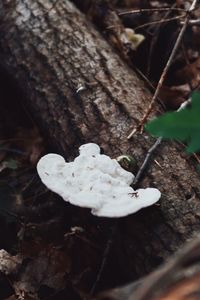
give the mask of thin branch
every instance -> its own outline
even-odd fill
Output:
[[[157,148],[161,143],[162,141],[162,137],[158,138],[151,148],[148,151],[144,161],[137,174],[136,175],[136,176],[133,182],[133,186],[135,187],[141,178],[141,177],[143,174],[148,164],[150,159]]]
[[[183,249],[179,250],[178,255],[173,257],[161,267],[145,278],[139,288],[133,294],[129,295],[128,300],[140,300],[151,299],[154,292],[163,286],[162,282],[166,284],[166,282],[172,278],[177,283],[177,276],[176,279],[173,276],[173,274],[181,274],[185,271],[187,271],[187,278],[189,273],[188,270],[192,271],[191,270],[191,266],[197,265],[198,260],[199,256],[200,244],[200,238],[199,234],[196,238],[186,244]]]
[[[23,151],[16,149],[12,148],[14,149],[5,147],[0,147],[0,151],[3,151],[17,154],[25,156],[27,155],[27,153]]]
[[[174,20],[180,19],[184,17],[185,17],[185,13],[184,15],[177,16],[166,19],[163,19],[159,20],[146,23],[138,26],[134,28],[135,31],[142,28],[152,25],[164,23],[170,22]]]
[[[153,154],[157,148],[161,143],[163,139],[162,137],[159,137],[153,145],[148,151],[146,156],[142,164],[142,165],[137,173],[132,185],[133,185],[134,189],[135,188],[142,176]],[[191,98],[189,98],[189,99],[182,103],[177,110],[177,112],[187,107],[191,102]],[[194,155],[197,160],[197,155],[196,157],[194,153]]]
[[[151,67],[153,51],[155,47],[156,41],[157,43],[159,33],[162,26],[162,24],[159,24],[152,33],[153,38],[152,39],[151,44],[150,42],[150,47],[148,57],[148,61],[147,70],[146,72],[148,78],[149,76]],[[173,4],[172,8],[171,6],[169,11],[168,9],[167,11],[162,18],[162,20],[164,20],[168,18],[170,14],[173,10],[175,8],[176,4]]]
[[[170,10],[177,11],[186,12],[186,10],[184,9],[178,8],[174,8],[172,9],[169,7],[165,8],[161,8],[145,9],[137,9],[128,11],[120,12],[117,14],[120,16],[131,14],[143,13],[154,12],[161,12]]]
[[[154,104],[157,99],[159,93],[164,81],[166,77],[166,75],[171,65],[179,46],[184,34],[191,17],[191,13],[196,7],[198,0],[194,0],[189,9],[186,13],[185,20],[183,26],[180,31],[175,44],[173,48],[169,58],[162,73],[156,89],[148,108],[141,121],[139,125],[131,131],[127,138],[129,139],[134,135],[136,131],[140,130],[142,133],[144,125],[144,124],[152,110]]]
[[[198,25],[200,24],[200,19],[196,19],[194,20],[190,20],[188,24],[189,25],[191,26]],[[179,23],[183,24],[182,21]]]
[[[194,0],[189,10],[189,14],[190,13],[194,10],[195,10],[196,6],[197,6],[198,0]]]
[[[98,271],[98,273],[95,281],[90,291],[89,296],[93,296],[97,289],[99,283],[101,279],[103,273],[105,269],[108,259],[111,249],[112,246],[114,241],[114,237],[117,229],[117,221],[114,221],[111,225],[108,240],[107,239],[106,245],[104,250],[102,259],[100,267]]]

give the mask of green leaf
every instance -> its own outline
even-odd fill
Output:
[[[200,150],[200,93],[193,93],[192,98],[191,106],[187,107],[175,112],[167,113],[153,120],[146,124],[145,129],[153,135],[153,136],[180,140],[188,143],[187,151],[191,153],[195,152]]]

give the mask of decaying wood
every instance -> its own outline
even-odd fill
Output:
[[[110,46],[77,9],[68,0],[59,0],[52,8],[53,2],[49,0],[0,0],[1,9],[0,16],[1,21],[0,44],[1,67],[13,77],[25,94],[26,102],[24,102],[52,146],[69,159],[75,156],[76,149],[81,144],[87,142],[96,142],[103,148],[106,153],[113,157],[120,154],[135,154],[140,166],[146,153],[154,141],[146,134],[135,136],[130,141],[126,138],[132,127],[137,124],[150,102],[151,95],[144,83],[118,56]],[[119,261],[121,276],[129,280],[142,276],[153,269],[178,248],[189,238],[200,229],[200,199],[199,178],[195,164],[184,154],[182,146],[174,143],[166,142],[160,147],[156,157],[158,165],[154,160],[140,186],[154,186],[160,189],[162,193],[162,198],[159,205],[142,211],[120,221],[119,231],[117,236],[119,246],[116,250],[116,256],[120,257]],[[155,113],[161,112],[159,105]]]
[[[157,270],[141,280],[135,283],[130,284],[124,287],[114,289],[99,295],[98,300],[121,300],[119,299],[128,300],[169,300],[173,299],[178,300],[194,300],[199,298],[200,288],[200,237],[198,236],[192,241],[188,242],[186,246],[181,250],[180,250],[170,260]]]

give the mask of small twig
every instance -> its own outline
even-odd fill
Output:
[[[175,44],[173,48],[169,58],[162,73],[156,89],[154,94],[149,105],[147,110],[142,119],[137,127],[138,128],[134,128],[127,138],[129,139],[134,135],[136,131],[140,130],[142,133],[143,129],[143,126],[152,110],[154,104],[157,98],[164,81],[166,77],[166,75],[171,65],[175,55],[177,51],[184,34],[190,19],[191,12],[195,9],[198,0],[193,0],[193,2],[190,7],[186,14],[184,23],[180,31]]]
[[[25,201],[29,201],[32,200],[36,195],[38,197],[47,193],[49,191],[47,190],[46,190],[42,192],[37,194],[32,195],[29,197],[25,199]]]
[[[23,151],[16,149],[13,148],[13,149],[5,147],[0,147],[0,151],[3,151],[12,153],[22,155],[24,156],[28,154],[27,153]]]
[[[160,30],[161,30],[162,24],[159,24],[155,29],[152,34],[153,36],[150,46],[148,57],[148,62],[146,74],[147,74],[147,77],[149,77],[151,67],[153,51],[155,47],[156,42],[157,42]],[[173,4],[172,8],[171,6],[169,11],[168,9],[167,11],[164,15],[162,19],[163,20],[167,19],[168,18],[170,14],[173,10],[176,4]]]
[[[152,299],[155,297],[152,297],[154,292],[159,290],[162,286],[167,286],[167,282],[173,280],[173,282],[177,282],[177,276],[173,276],[173,274],[182,274],[187,271],[187,278],[191,271],[191,266],[195,267],[199,261],[200,239],[199,234],[196,238],[186,244],[183,249],[179,250],[178,254],[170,259],[161,267],[145,278],[139,288],[133,294],[129,295],[128,299],[133,300],[139,300]]]
[[[186,12],[186,10],[184,9],[178,8],[174,8],[172,9],[169,7],[165,8],[161,8],[145,9],[137,9],[128,11],[120,12],[117,14],[120,16],[131,14],[139,13],[158,12],[156,11],[161,12],[170,10],[177,11]]]
[[[135,188],[141,178],[148,164],[150,159],[154,152],[161,143],[163,139],[162,137],[159,137],[150,149],[149,149],[145,158],[142,165],[136,175],[132,185],[133,185],[134,189]],[[191,99],[189,98],[188,100],[182,103],[176,111],[178,112],[179,111],[185,108],[191,103]]]
[[[0,211],[4,212],[6,214],[19,220],[23,218],[19,215],[18,215],[11,211],[6,210],[8,209],[0,208]]]
[[[196,153],[193,153],[194,158],[197,160],[198,164],[200,164],[200,159]]]
[[[21,192],[25,192],[31,185],[34,181],[36,179],[34,178],[38,178],[37,177],[35,173],[31,178],[24,186],[21,190]]]
[[[14,142],[21,141],[32,141],[32,138],[8,138],[6,139],[0,139],[0,143]]]
[[[160,144],[162,141],[162,137],[159,137],[153,145],[148,151],[143,163],[138,172],[136,175],[136,176],[133,182],[133,186],[135,187],[141,178],[141,177],[143,174],[147,166],[152,155],[157,148]]]
[[[102,259],[100,267],[98,271],[98,273],[95,281],[90,291],[89,295],[92,296],[93,296],[101,279],[103,273],[106,265],[107,263],[108,257],[111,250],[112,244],[113,246],[114,237],[117,227],[117,222],[114,222],[111,226],[109,236],[104,250]]]
[[[159,20],[146,23],[138,26],[134,28],[135,31],[142,28],[152,25],[155,25],[165,23],[170,22],[174,20],[180,19],[184,17],[185,17],[185,13],[184,15],[177,16],[165,19],[163,19]]]
[[[195,11],[196,6],[198,2],[198,0],[193,0],[193,1],[189,10],[190,14],[194,9]]]
[[[188,23],[188,25],[192,25],[191,26],[195,25],[199,25],[200,23],[200,19],[196,19],[194,20],[190,20]],[[183,24],[181,20],[181,23],[180,21],[181,25]]]

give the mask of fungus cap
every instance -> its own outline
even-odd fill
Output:
[[[55,154],[48,154],[41,158],[38,163],[37,168],[38,173],[42,181],[49,189],[58,194],[66,201],[76,206],[91,208],[94,215],[105,217],[122,217],[136,212],[142,208],[153,204],[157,202],[161,195],[158,189],[152,188],[134,190],[130,185],[133,181],[135,175],[123,169],[117,161],[104,154],[100,154],[100,149],[98,145],[91,143],[80,146],[79,150],[80,154],[75,158],[74,162],[66,162],[62,156]]]

